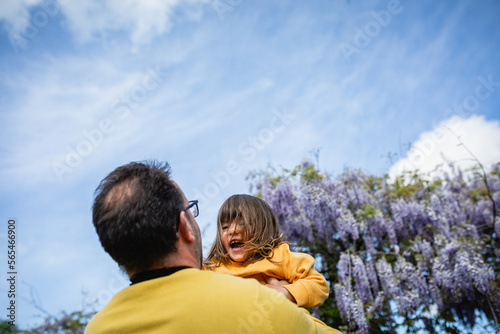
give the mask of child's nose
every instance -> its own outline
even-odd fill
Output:
[[[230,231],[228,231],[232,234],[236,234],[240,232],[240,228],[239,224],[232,224],[230,227]]]

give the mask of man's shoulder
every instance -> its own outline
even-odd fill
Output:
[[[315,333],[317,326],[309,315],[305,313],[279,293],[260,284],[255,280],[236,277],[209,271],[202,271],[195,269],[185,269],[169,276],[148,281],[127,288],[116,296],[108,306],[94,317],[89,324],[87,333],[121,333],[125,327],[129,333],[139,332],[139,328],[156,324],[158,333],[173,331],[180,326],[188,332],[200,332],[199,324],[187,318],[188,313],[196,314],[203,322],[203,328],[216,330],[220,333],[231,332],[240,327],[247,332],[255,326],[255,332],[282,331],[292,333]],[[186,317],[178,316],[185,313]],[[150,310],[160,310],[155,313]]]

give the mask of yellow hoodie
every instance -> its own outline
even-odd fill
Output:
[[[308,254],[294,252],[290,251],[288,244],[282,244],[274,249],[274,255],[270,260],[264,259],[250,264],[244,265],[236,262],[232,262],[227,266],[222,265],[213,269],[215,271],[221,273],[228,274],[244,278],[252,278],[257,279],[260,283],[266,285],[266,280],[262,274],[280,279],[286,280],[291,284],[284,286],[296,300],[298,306],[309,308],[321,305],[329,295],[329,285],[325,278],[314,269],[314,258]]]

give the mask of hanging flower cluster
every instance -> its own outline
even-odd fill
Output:
[[[402,323],[397,318],[406,319],[405,327],[417,326],[415,319],[420,318],[427,329],[440,323],[460,322],[461,326],[475,326],[475,312],[480,312],[494,323],[500,314],[500,209],[500,165],[495,166],[490,173],[456,173],[438,178],[426,179],[415,173],[409,173],[391,181],[386,177],[371,176],[359,170],[348,170],[334,179],[329,174],[320,174],[310,162],[304,162],[291,171],[285,169],[283,175],[262,172],[251,175],[251,185],[258,195],[270,204],[277,215],[287,240],[298,247],[313,254],[318,260],[318,266],[330,282],[332,297],[320,308],[323,319],[338,328],[341,320],[349,332],[392,331]],[[437,315],[428,316],[431,307],[437,307]]]

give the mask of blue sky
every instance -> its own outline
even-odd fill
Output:
[[[320,149],[319,169],[336,174],[348,167],[361,168],[371,173],[395,175],[404,169],[432,170],[443,159],[467,162],[468,156],[457,144],[456,134],[485,166],[500,161],[500,21],[500,5],[495,1],[380,1],[316,0],[312,1],[178,0],[121,1],[13,0],[0,3],[0,154],[0,211],[3,222],[0,232],[0,262],[6,273],[7,220],[14,217],[17,225],[18,269],[18,323],[23,327],[39,322],[42,314],[32,301],[53,315],[81,308],[82,302],[97,300],[97,308],[127,283],[114,263],[101,248],[91,222],[90,208],[95,187],[105,175],[120,164],[152,158],[171,162],[174,177],[190,199],[200,198],[201,212],[198,222],[204,231],[204,249],[210,247],[214,237],[216,212],[227,196],[248,192],[247,173],[270,165],[292,167],[305,158],[314,159],[311,151]],[[0,305],[8,305],[6,282],[0,284]],[[398,154],[388,160],[388,152]]]

